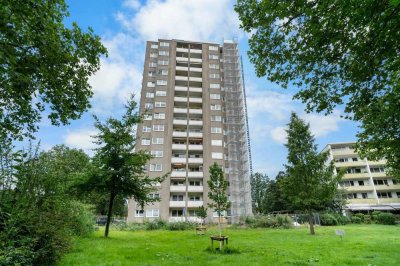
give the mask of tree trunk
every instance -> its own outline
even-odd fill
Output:
[[[116,196],[114,192],[112,192],[110,193],[109,206],[107,216],[106,226],[105,231],[105,237],[108,237],[109,232],[109,228],[111,221],[112,214],[112,210],[114,202],[115,196]]]
[[[219,215],[218,225],[219,231],[219,235],[221,238],[222,233],[221,222],[221,215]]]
[[[314,224],[314,218],[312,214],[312,211],[309,211],[309,219],[310,233],[311,235],[315,235]]]

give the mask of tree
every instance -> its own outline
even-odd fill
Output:
[[[135,151],[136,141],[134,127],[141,121],[141,117],[136,113],[136,104],[132,95],[125,107],[127,111],[120,120],[113,118],[108,118],[105,123],[101,123],[95,115],[95,127],[100,131],[95,137],[95,143],[99,145],[93,160],[95,167],[86,184],[88,190],[96,190],[101,193],[108,193],[109,197],[105,237],[108,237],[111,218],[113,211],[114,202],[117,196],[128,197],[133,197],[136,202],[143,208],[146,203],[160,200],[157,198],[151,198],[148,196],[149,192],[153,191],[156,184],[163,181],[165,176],[153,178],[149,178],[146,174],[144,168],[152,156],[146,151]]]
[[[309,129],[309,125],[302,120],[298,118],[296,114],[292,113],[287,132],[288,135],[286,147],[288,148],[288,163],[286,166],[286,175],[280,182],[283,191],[295,209],[304,211],[309,215],[310,234],[315,235],[312,211],[323,209],[336,195],[338,183],[341,177],[340,175],[334,175],[334,166],[333,162],[327,163],[329,154],[326,152],[318,153],[314,138],[311,134]]]
[[[291,211],[292,207],[288,201],[288,200],[285,194],[284,194],[280,185],[281,180],[285,177],[285,173],[281,170],[277,175],[275,179],[276,180],[270,180],[267,182],[267,186],[265,195],[263,201],[264,214],[265,213],[284,211]]]
[[[253,206],[253,211],[254,213],[259,214],[264,213],[264,209],[263,206],[264,200],[266,193],[267,187],[269,180],[268,176],[260,173],[254,173],[256,174],[252,175],[250,180],[251,186],[251,194]]]
[[[102,45],[98,36],[94,35],[91,27],[86,34],[74,22],[70,28],[64,27],[64,21],[69,14],[64,0],[14,0],[12,1],[1,1],[0,10],[0,122],[0,138],[22,139],[27,136],[31,137],[38,128],[37,124],[41,119],[41,114],[45,109],[49,110],[48,117],[53,125],[68,124],[69,119],[77,119],[90,107],[89,100],[93,93],[87,79],[100,68],[100,55],[106,54],[106,48]]]
[[[344,105],[345,117],[360,122],[360,131],[357,135],[357,149],[362,156],[372,159],[386,158],[389,169],[394,176],[400,177],[400,107],[400,0],[348,1],[322,1],[238,0],[235,9],[238,13],[241,21],[241,26],[246,32],[251,32],[249,58],[255,66],[258,77],[265,76],[270,80],[279,84],[285,88],[292,84],[300,89],[293,97],[306,103],[306,111],[331,113],[337,105]]]
[[[221,218],[230,208],[231,204],[228,199],[227,192],[228,183],[225,179],[223,171],[221,167],[216,163],[209,167],[210,179],[207,181],[209,189],[208,196],[211,201],[208,206],[214,210],[218,215],[219,236],[223,235],[222,234],[221,223]]]
[[[207,217],[207,208],[203,207],[205,206],[202,206],[198,207],[198,208],[196,212],[196,215],[202,219],[202,223],[201,225],[205,224],[205,220]]]

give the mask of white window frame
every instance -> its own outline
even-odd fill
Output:
[[[222,128],[218,127],[211,127],[211,133],[215,133],[218,134],[222,133]]]
[[[156,158],[162,158],[163,156],[163,151],[161,150],[162,151],[158,150],[152,150],[151,153],[152,156]]]
[[[152,172],[161,172],[162,170],[162,164],[150,164],[149,171]]]
[[[161,120],[165,119],[165,113],[154,113],[154,119]]]
[[[158,65],[163,66],[168,66],[169,62],[168,60],[159,60],[158,63]]]
[[[158,96],[162,97],[166,96],[167,92],[162,90],[158,91],[156,91],[156,96]]]
[[[162,47],[168,47],[171,45],[167,42],[160,42],[159,46]]]
[[[147,126],[143,126],[142,131],[142,132],[146,133],[147,132],[151,132],[151,127]]]
[[[220,77],[220,75],[216,73],[210,73],[209,76],[211,79],[219,79]]]
[[[169,51],[163,50],[159,50],[159,51],[158,55],[163,56],[169,56]]]
[[[154,49],[158,49],[158,44],[151,44],[151,48]]]
[[[135,213],[135,217],[144,217],[144,210],[136,210]]]
[[[162,101],[156,101],[155,103],[155,107],[159,108],[163,108],[166,107],[166,102]]]
[[[145,103],[145,107],[144,105],[145,109],[153,109],[153,103]],[[153,94],[153,99],[154,97],[154,92]]]
[[[149,65],[149,67],[157,67],[157,63],[155,62],[150,62]]]
[[[153,120],[152,115],[148,114],[144,114],[143,116],[143,120],[152,120],[152,118]]]
[[[151,140],[148,138],[145,138],[141,139],[141,145],[143,146],[147,146],[151,144]]]
[[[211,110],[216,110],[217,111],[221,110],[222,106],[221,108],[221,105],[217,104],[211,104],[210,107]]]
[[[214,159],[223,159],[223,153],[217,152],[212,152],[211,154],[211,158]]]
[[[218,51],[219,49],[219,47],[214,45],[210,45],[209,48],[210,51]]]
[[[153,137],[152,140],[152,144],[160,144],[160,145],[164,144],[164,138],[160,137]]]
[[[221,99],[221,95],[219,94],[210,94],[210,99],[215,100],[220,100]]]
[[[153,131],[158,132],[163,132],[165,128],[165,126],[163,125],[153,125]]]
[[[211,145],[214,146],[223,146],[222,140],[211,140]]]
[[[216,83],[210,83],[210,88],[213,89],[220,89],[220,84]]]
[[[209,66],[210,69],[219,69],[219,64],[210,63]]]
[[[146,217],[152,218],[157,217],[159,217],[159,209],[146,209]]]
[[[146,98],[154,98],[154,93],[150,92],[146,92],[146,96],[145,94]]]
[[[156,83],[156,85],[161,86],[166,86],[167,84],[167,80],[157,80]]]
[[[169,75],[168,74],[168,69],[159,69],[158,71],[158,75],[165,76]]]
[[[213,122],[221,122],[222,120],[222,116],[216,115],[211,115],[210,120]]]
[[[210,60],[218,60],[219,58],[219,56],[215,54],[210,54],[209,57]]]
[[[158,54],[156,53],[150,53],[150,58],[157,58],[158,56]]]

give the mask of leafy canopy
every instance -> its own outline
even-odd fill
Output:
[[[98,36],[94,35],[91,27],[86,34],[74,22],[71,28],[64,27],[64,19],[70,15],[64,0],[14,0],[12,1],[1,1],[0,10],[0,125],[0,138],[8,137],[19,140],[27,136],[31,137],[38,128],[37,124],[41,119],[41,113],[47,109],[48,117],[53,125],[67,124],[69,119],[77,119],[90,107],[89,100],[93,93],[87,79],[99,69],[100,62],[99,57],[106,53],[106,48],[102,45]]]
[[[337,105],[344,105],[347,118],[360,122],[360,131],[357,135],[360,155],[375,159],[386,157],[394,175],[400,176],[400,13],[400,0],[344,1],[338,0],[326,1],[308,0],[294,1],[266,0],[238,0],[234,10],[238,12],[243,30],[251,33],[249,54],[251,62],[255,65],[258,77],[264,76],[286,88],[292,84],[300,89],[294,97],[306,103],[306,111],[331,113]]]

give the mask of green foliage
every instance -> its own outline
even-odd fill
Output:
[[[50,110],[48,117],[53,125],[68,124],[69,119],[78,119],[90,106],[89,99],[93,93],[87,79],[100,68],[100,56],[106,54],[106,49],[101,43],[99,37],[93,34],[93,30],[89,28],[85,34],[75,23],[68,27],[63,26],[65,21],[69,14],[64,0],[45,1],[41,0],[15,0],[13,1],[2,1],[0,7],[0,75],[1,87],[0,100],[1,104],[0,115],[0,138],[8,137],[20,140],[27,136],[31,137],[38,128],[37,124],[41,119],[41,113],[46,109]]]
[[[16,265],[20,264],[27,265],[53,265],[68,250],[72,235],[81,236],[93,231],[94,221],[87,207],[76,201],[71,197],[69,187],[78,179],[85,164],[84,160],[88,157],[81,151],[71,150],[63,146],[57,146],[47,152],[38,153],[38,148],[32,148],[20,158],[14,168],[13,179],[14,188],[10,190],[0,190],[0,243],[0,257],[6,261],[8,265]]]
[[[202,224],[206,223],[205,222],[206,217],[207,219],[207,208],[203,207],[205,206],[200,206],[196,211],[197,218],[198,217],[202,219]]]
[[[136,137],[133,128],[141,121],[141,117],[136,113],[136,103],[132,95],[125,107],[127,111],[120,120],[113,118],[107,119],[105,123],[101,123],[95,115],[95,126],[100,132],[95,136],[96,142],[99,146],[93,159],[94,167],[84,187],[89,191],[96,191],[100,193],[105,193],[109,196],[109,200],[105,236],[108,237],[109,228],[113,211],[114,202],[117,196],[133,198],[143,208],[144,204],[160,200],[157,198],[151,198],[147,195],[154,190],[154,186],[165,179],[165,176],[153,178],[149,178],[144,170],[144,166],[150,161],[151,155],[144,151],[135,151],[136,141]]]
[[[148,230],[154,230],[165,229],[166,225],[167,227],[167,222],[164,221],[160,219],[154,219],[156,220],[146,222],[145,225],[145,229]]]
[[[195,228],[196,226],[196,224],[195,223],[187,222],[171,222],[167,224],[167,229],[171,231],[177,231],[190,230]]]
[[[351,219],[352,223],[358,224],[362,223],[362,219],[361,218],[357,216],[353,216]]]
[[[352,216],[354,217],[359,217],[361,220],[361,222],[364,222],[365,215],[362,213],[357,213]]]
[[[378,215],[377,216],[376,222],[379,224],[390,225],[395,225],[396,221],[395,216],[394,214],[390,213],[383,212]]]
[[[280,184],[284,193],[288,198],[294,208],[301,211],[305,211],[309,214],[310,234],[314,234],[312,211],[323,209],[332,201],[337,193],[337,188],[341,175],[334,175],[334,166],[333,162],[327,165],[328,153],[318,153],[314,138],[310,132],[309,125],[292,113],[291,118],[287,132],[288,134],[288,142],[286,146],[288,149],[288,163],[286,166],[286,173],[285,177],[281,179]]]
[[[228,183],[225,179],[223,171],[221,167],[215,162],[209,169],[210,175],[210,179],[207,181],[209,189],[208,196],[211,202],[207,205],[214,210],[218,215],[219,232],[221,236],[221,218],[225,212],[227,212],[230,208],[231,204],[228,200],[227,191]]]
[[[251,193],[253,209],[253,213],[258,214],[265,213],[264,206],[264,199],[266,194],[267,186],[269,179],[267,175],[264,175],[260,173],[255,173],[255,174],[251,176],[250,182],[251,188]]]
[[[238,0],[235,9],[241,21],[241,26],[245,31],[251,32],[249,57],[251,62],[255,64],[256,72],[259,77],[266,76],[269,81],[276,82],[285,88],[292,85],[299,87],[299,92],[293,96],[306,104],[306,111],[331,113],[337,105],[345,105],[346,118],[360,122],[357,147],[361,155],[373,160],[385,158],[388,166],[394,176],[400,177],[400,129],[398,125],[400,114],[399,102],[400,98],[400,59],[399,54],[400,24],[400,10],[397,0],[355,1],[289,1],[271,0],[267,1],[249,0]]]
[[[338,225],[338,222],[336,218],[333,214],[327,213],[323,213],[325,214],[320,215],[320,219],[321,225],[328,226],[333,226]]]
[[[293,228],[293,222],[292,218],[287,215],[275,215],[277,216],[269,215],[255,215],[257,216],[249,217],[251,216],[246,217],[245,222],[246,225],[252,228],[281,228],[286,229]]]

